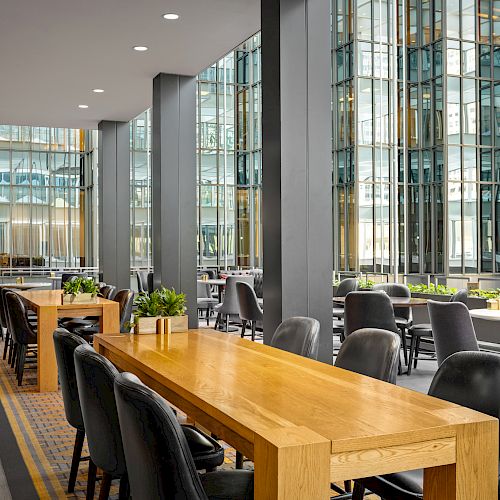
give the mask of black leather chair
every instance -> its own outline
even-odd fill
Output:
[[[394,308],[394,312],[396,323],[401,332],[402,345],[405,363],[408,364],[407,340],[406,336],[408,329],[412,326],[413,322],[412,311],[411,307]],[[383,291],[390,297],[402,297],[409,298],[411,297],[411,293],[407,285],[396,283],[380,283],[373,286],[373,291]]]
[[[429,300],[428,307],[434,340],[438,366],[440,366],[447,357],[456,352],[463,351],[478,351],[479,349],[475,332],[468,308],[462,302],[440,302]]]
[[[337,288],[335,295],[337,297],[345,297],[349,292],[357,291],[359,287],[359,283],[357,278],[346,278],[340,282]],[[334,318],[338,318],[340,319],[344,317],[344,308],[341,304],[336,304],[333,308],[332,314]]]
[[[105,285],[100,288],[99,294],[104,298],[112,301],[116,293],[116,287],[112,285]]]
[[[134,297],[134,292],[128,289],[124,289],[117,292],[113,300],[119,303],[120,319],[120,333],[128,333],[130,330],[130,321],[132,312]],[[83,326],[75,329],[74,333],[83,336],[90,344],[93,340],[93,335],[99,332],[99,325],[91,325],[87,327]]]
[[[29,322],[26,309],[22,300],[17,293],[10,291],[5,294],[9,326],[14,345],[12,362],[15,363],[15,370],[17,375],[18,385],[21,386],[23,378],[25,365],[26,361],[35,361],[37,356],[35,348],[37,345],[37,335],[32,326]]]
[[[63,328],[59,328],[54,331],[53,338],[58,369],[59,381],[61,388],[66,418],[68,423],[76,430],[76,435],[72,460],[68,485],[68,493],[74,492],[78,469],[80,462],[90,458],[81,456],[85,437],[85,429],[81,410],[75,371],[74,356],[74,350],[80,345],[86,344],[86,341],[79,336],[71,333]]]
[[[114,380],[119,371],[105,358],[96,353],[94,349],[88,344],[79,346],[74,350],[74,357],[76,377],[82,413],[90,455],[90,462],[87,492],[87,498],[93,498],[94,494],[96,477],[96,467],[102,469],[103,474],[99,498],[103,500],[108,498],[110,489],[111,481],[116,478],[120,479],[120,489],[119,496],[120,500],[128,498],[128,480],[119,423],[114,395]]]
[[[115,393],[126,461],[129,473],[131,496],[136,499],[215,500],[229,499],[238,500],[253,500],[253,471],[219,471],[198,475],[183,432],[172,410],[164,399],[146,386],[135,376],[129,373],[122,373],[115,378]]]
[[[15,293],[15,289],[5,288],[0,288],[0,307],[2,312],[3,320],[5,324],[5,335],[4,342],[3,359],[6,359],[8,353],[8,363],[10,364],[12,358],[13,346],[14,344],[12,338],[8,316],[8,311],[6,303],[6,295],[9,291]]]
[[[263,311],[260,306],[255,292],[252,286],[245,282],[236,282],[236,290],[239,306],[239,315],[242,322],[241,339],[245,336],[246,325],[249,321],[251,328],[251,335],[252,341],[254,341],[257,328],[261,330],[263,329]]]
[[[434,344],[432,331],[432,327],[430,323],[414,324],[408,331],[411,338],[409,355],[408,368],[407,374],[410,375],[412,368],[416,368],[418,360],[422,358],[419,357],[420,349],[420,343],[422,339],[426,342]],[[449,302],[460,302],[466,305],[468,294],[467,289],[461,289],[451,296]],[[436,353],[431,353],[431,355]]]
[[[500,355],[486,352],[462,351],[451,355],[442,363],[434,377],[429,391],[429,395],[484,413],[496,418],[500,417]],[[352,500],[362,500],[366,488],[386,500],[414,500],[423,498],[423,469],[356,480]]]
[[[277,348],[313,359],[317,359],[319,343],[320,324],[316,319],[305,317],[293,317],[283,321],[276,330],[271,340],[270,345]]]
[[[399,361],[400,339],[399,335],[391,331],[372,328],[366,328],[351,333],[344,341],[339,351],[335,361],[335,366],[341,368],[374,378],[395,384]]]

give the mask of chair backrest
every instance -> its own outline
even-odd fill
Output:
[[[100,288],[100,295],[104,298],[110,300],[112,300],[115,294],[116,288],[115,286],[110,285],[106,285]]]
[[[463,303],[459,302],[440,302],[428,300],[428,309],[431,323],[437,358],[438,366],[450,355],[460,351],[478,351],[479,347],[469,311]]]
[[[115,395],[123,441],[123,446],[128,468],[128,474],[132,498],[142,499],[155,498],[174,498],[178,500],[206,500],[207,496],[204,491],[185,437],[174,413],[165,400],[155,392],[144,385],[136,376],[129,373],[122,373],[115,378]]]
[[[380,283],[373,286],[373,291],[382,291],[386,293],[389,297],[411,297],[411,293],[409,289],[406,285],[397,283]],[[412,318],[412,311],[410,307],[400,308],[395,307],[394,310],[396,316],[409,320]]]
[[[242,320],[251,321],[263,321],[263,312],[260,306],[255,292],[252,286],[248,283],[240,281],[236,283],[236,289],[239,306],[239,315]]]
[[[500,357],[497,353],[463,351],[450,355],[440,366],[434,377],[429,390],[429,395],[461,405],[489,415],[496,418],[500,418]]]
[[[63,287],[66,282],[74,279],[79,277],[88,278],[88,273],[84,272],[82,273],[62,273],[61,280],[61,288]]]
[[[366,328],[351,333],[342,344],[336,358],[335,366],[384,381],[396,384],[396,378],[399,362],[400,343],[401,341],[399,335],[391,331],[372,328]]]
[[[0,324],[2,328],[9,329],[8,316],[7,317],[8,311],[7,313],[6,299],[5,299],[7,292],[15,292],[15,290],[10,288],[2,287],[4,288],[0,288]]]
[[[61,388],[66,418],[69,424],[77,429],[84,430],[83,418],[82,416],[76,378],[74,358],[74,351],[78,346],[88,344],[81,336],[71,333],[63,328],[57,328],[53,334],[53,338],[58,369],[59,381]]]
[[[147,275],[147,290],[150,294],[151,293],[154,291],[154,274],[153,272],[149,272]]]
[[[207,283],[197,281],[197,298],[211,298],[211,292],[210,285]]]
[[[18,294],[12,291],[8,291],[5,296],[6,300],[8,318],[11,334],[14,340],[20,344],[24,344],[24,345],[37,343],[37,336],[30,324],[27,317],[26,309],[22,300]]]
[[[148,281],[147,283],[148,272],[146,271],[137,271],[136,274],[138,290],[139,294],[140,293],[148,292]]]
[[[127,325],[130,323],[134,299],[134,292],[129,289],[118,290],[113,300],[119,303],[120,317],[120,333],[128,333],[130,330],[130,326]]]
[[[359,283],[357,278],[346,278],[340,282],[338,286],[336,291],[335,296],[340,297],[344,297],[349,293],[353,291],[357,291],[359,287]]]
[[[249,271],[250,275],[254,276],[254,289],[255,293],[258,298],[263,298],[263,270],[261,269],[253,269]]]
[[[89,344],[77,347],[74,352],[75,369],[82,414],[91,458],[94,464],[108,473],[121,476],[126,472],[126,467],[119,422],[114,393],[114,380],[119,373],[112,363],[95,351]]]
[[[460,302],[464,304],[468,303],[467,302],[468,292],[466,289],[460,289],[450,298],[450,302]]]
[[[230,314],[239,315],[239,304],[236,289],[236,282],[245,282],[252,286],[254,282],[254,276],[228,276],[226,280],[225,291],[223,303],[218,312],[225,314]]]
[[[373,328],[391,331],[398,334],[398,329],[395,320],[393,307],[388,295],[382,292],[368,291],[357,291],[347,294],[345,301],[344,324],[344,333],[346,337],[353,332],[365,328]]]
[[[303,317],[293,317],[285,320],[278,326],[271,340],[270,345],[277,348],[313,359],[317,359],[319,343],[320,322],[313,318]]]

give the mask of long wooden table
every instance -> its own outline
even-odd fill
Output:
[[[62,290],[33,290],[18,292],[24,301],[26,307],[36,312],[38,321],[37,334],[38,347],[37,368],[38,392],[52,392],[58,390],[58,375],[53,340],[53,333],[58,325],[58,318],[64,317],[71,318],[76,318],[90,316],[96,316],[100,318],[100,331],[106,333],[119,331],[119,303],[98,297],[96,303],[88,304],[62,304]]]
[[[133,372],[145,383],[204,426],[253,460],[255,464],[255,499],[312,500],[330,498],[329,483],[378,474],[424,468],[425,500],[492,500],[497,498],[498,467],[498,420],[460,406],[240,338],[206,329],[170,335],[95,335],[94,347],[122,370]]]

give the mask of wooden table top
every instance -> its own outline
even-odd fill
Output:
[[[9,288],[23,290],[28,290],[36,288],[48,287],[52,287],[52,283],[46,282],[39,282],[27,283],[29,282],[21,283],[17,283],[13,282],[15,283],[4,283],[0,284],[0,288]]]
[[[394,308],[395,307],[421,307],[427,305],[428,299],[408,297],[389,297]],[[344,304],[346,297],[345,296],[341,297],[333,297],[333,302],[341,304]]]
[[[79,309],[94,309],[100,305],[105,304],[117,304],[117,302],[99,297],[96,298],[97,301],[93,303],[86,303],[62,304],[62,298],[63,290],[31,290],[19,292],[19,295],[24,298],[25,301],[35,306],[39,307],[58,306],[58,308],[63,308],[74,309],[76,306]]]
[[[122,369],[138,369],[158,385],[172,391],[213,417],[253,444],[255,436],[283,427],[304,426],[331,441],[332,453],[399,444],[407,444],[430,439],[448,438],[456,434],[456,425],[494,420],[490,417],[445,401],[318,362],[248,340],[207,329],[171,334],[170,342],[161,335],[94,335],[94,344],[98,350],[102,348],[111,361],[119,359]]]
[[[206,283],[210,285],[218,286],[222,286],[226,285],[226,280],[224,279],[213,279],[203,280],[197,279],[198,283]]]

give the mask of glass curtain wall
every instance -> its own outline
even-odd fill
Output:
[[[500,39],[500,0],[333,0],[333,44],[332,45],[334,130],[333,144],[334,166],[333,189],[335,217],[335,269],[342,270],[446,275],[500,272]]]
[[[0,125],[0,268],[77,267],[92,266],[91,245],[85,244],[92,236],[93,225],[91,220],[84,224],[92,212],[88,210],[92,194],[92,171],[94,134],[82,130],[55,128]]]

